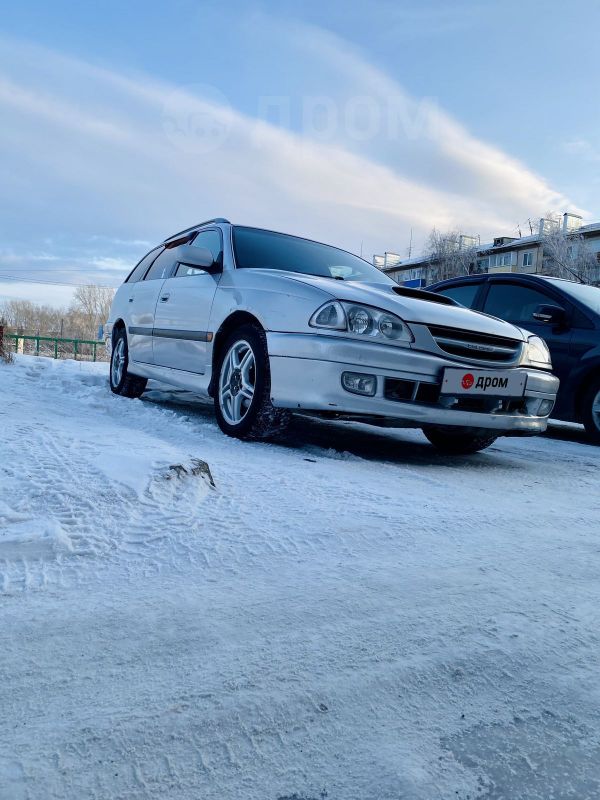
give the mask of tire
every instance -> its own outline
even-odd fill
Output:
[[[254,325],[248,324],[240,327],[231,333],[225,341],[216,364],[214,402],[217,421],[221,430],[229,436],[250,440],[264,440],[283,434],[291,418],[290,412],[272,407],[270,396],[270,367],[265,332]]]
[[[587,390],[583,398],[582,407],[582,418],[589,440],[595,444],[600,445],[600,379],[595,379]]]
[[[109,375],[110,387],[113,393],[130,398],[139,398],[143,393],[146,388],[147,383],[147,379],[132,374],[127,371],[128,363],[128,350],[127,337],[125,329],[120,329],[115,336],[112,348]]]
[[[424,434],[431,444],[442,453],[454,455],[466,455],[473,454],[485,449],[494,443],[498,436],[491,433],[478,431],[461,430],[457,430],[450,428],[437,428],[431,427],[422,429]]]

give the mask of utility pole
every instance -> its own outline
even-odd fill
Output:
[[[412,251],[413,231],[412,227],[411,226],[410,233],[410,238],[408,252],[408,258],[411,258]]]

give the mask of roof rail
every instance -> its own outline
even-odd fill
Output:
[[[224,218],[217,218],[212,219],[199,223],[181,231],[166,238],[163,242],[164,243],[169,241],[183,236],[209,224],[213,224],[217,223],[224,224],[230,224],[230,221]]]

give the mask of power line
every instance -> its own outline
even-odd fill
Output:
[[[21,276],[17,276],[0,273],[0,280],[12,280],[20,282],[24,282],[42,285],[53,285],[77,288],[82,287],[86,287],[90,285],[98,286],[100,288],[107,288],[112,289],[116,288],[113,286],[94,284],[79,284],[56,281],[44,280],[38,280]]]

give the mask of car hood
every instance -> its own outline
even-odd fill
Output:
[[[295,273],[286,276],[291,280],[319,288],[335,299],[378,307],[397,315],[407,322],[429,325],[438,325],[521,340],[525,340],[526,336],[520,328],[497,318],[471,310],[462,306],[447,305],[423,298],[402,296],[395,292],[395,286],[385,283],[374,283],[333,280],[329,278]]]

